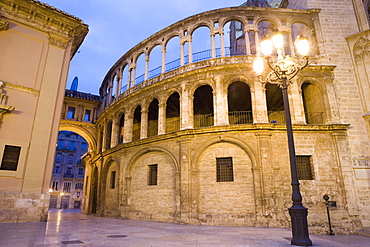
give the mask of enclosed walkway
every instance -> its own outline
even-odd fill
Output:
[[[108,246],[133,246],[137,247],[190,246],[267,246],[271,247],[278,246],[291,246],[289,240],[291,236],[291,232],[285,229],[275,228],[236,227],[216,226],[200,226],[126,220],[122,220],[110,218],[104,218],[81,214],[78,210],[50,210],[48,222],[44,223],[39,222],[33,223],[0,223],[0,246],[5,247],[25,246],[29,247],[36,246],[95,246],[99,247]],[[346,246],[357,247],[364,246],[369,246],[370,241],[370,237],[355,235],[344,235],[326,236],[311,235],[311,239],[315,246],[327,247]]]

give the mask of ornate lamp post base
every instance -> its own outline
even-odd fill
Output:
[[[292,245],[303,246],[312,246],[312,242],[309,237],[308,228],[307,218],[308,210],[302,205],[293,205],[292,207],[288,209],[291,217],[292,233],[293,239],[292,237],[291,243]]]

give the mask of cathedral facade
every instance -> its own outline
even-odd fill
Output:
[[[351,1],[342,0],[328,1],[297,0],[293,1],[249,1],[241,6],[208,11],[186,18],[158,32],[132,48],[117,61],[108,72],[100,88],[101,104],[96,126],[96,148],[84,156],[87,185],[83,205],[83,212],[109,217],[194,224],[290,227],[290,219],[287,208],[291,207],[291,185],[288,148],[281,89],[272,83],[260,83],[251,65],[260,54],[259,42],[265,37],[278,32],[283,34],[285,42],[284,54],[298,58],[293,41],[299,36],[308,37],[311,48],[309,66],[299,72],[288,88],[296,150],[296,156],[303,203],[308,209],[308,222],[311,233],[324,233],[327,228],[324,194],[330,195],[332,223],[335,233],[349,233],[370,225],[370,141],[369,114],[370,110],[369,57],[369,25],[368,2],[359,0]],[[208,41],[199,41],[210,45],[208,49],[197,51],[196,34],[200,28],[208,31]],[[177,44],[178,58],[172,61],[168,53],[170,43]],[[153,68],[155,53],[160,58],[159,66]]]

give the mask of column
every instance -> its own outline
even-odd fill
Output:
[[[102,142],[101,146],[102,144],[102,151],[103,153],[106,149],[106,136],[107,132],[106,134],[107,130],[106,132],[107,125],[107,121],[105,119],[102,125],[103,131]]]
[[[255,30],[254,33],[255,31],[255,37],[256,51],[257,55],[260,55],[261,53],[260,49],[260,45],[259,45],[260,43],[259,38],[258,31]]]
[[[166,126],[165,127],[166,119],[166,103],[159,103],[158,121],[158,135],[165,134],[165,130]]]
[[[288,92],[290,96],[290,103],[291,109],[292,123],[295,124],[305,124],[305,116],[304,112],[303,101],[301,95],[301,93],[296,80],[293,80],[293,83],[289,85]]]
[[[144,79],[145,81],[148,80],[149,74],[148,76],[149,70],[149,61],[150,59],[148,54],[145,54],[146,58],[145,56],[145,70]]]
[[[215,78],[216,86],[216,88],[214,94],[214,101],[213,101],[215,117],[214,123],[216,126],[219,125],[229,125],[228,116],[228,115],[227,94],[223,88],[222,82],[221,82],[219,78]]]
[[[180,107],[180,111],[181,125],[180,129],[189,129],[193,128],[193,107],[192,100],[189,99],[193,97],[191,96],[189,96],[188,87],[187,89],[185,84],[182,84],[181,87]]]
[[[180,44],[180,66],[184,66],[185,61],[184,54],[184,42],[183,42],[181,43]]]
[[[222,31],[220,34],[220,39],[221,57],[225,57],[225,51],[224,38],[224,34]]]
[[[162,50],[162,74],[166,72],[166,49],[163,45]]]
[[[131,87],[135,86],[136,78],[136,64],[133,68],[132,66],[131,75],[131,85],[132,83]]]
[[[118,114],[114,114],[113,116],[112,125],[111,142],[111,148],[112,148],[118,145],[119,141],[119,121]]]
[[[292,39],[291,30],[290,32],[286,32],[288,36],[289,47],[290,51],[290,55],[291,57],[295,57],[295,55],[294,44]]]
[[[251,55],[250,43],[249,38],[248,30],[246,31],[244,31],[245,42],[246,48],[246,55]]]
[[[148,126],[148,110],[142,108],[141,113],[141,122],[140,139],[142,139],[147,138]]]
[[[216,56],[215,46],[215,42],[214,38],[215,40],[215,35],[213,34],[210,35],[211,41],[211,48],[212,58],[215,58]]]
[[[193,60],[192,55],[192,41],[190,38],[189,42],[188,49],[189,64],[192,63]]]
[[[253,118],[253,122],[256,123],[268,123],[267,105],[266,98],[265,88],[265,84],[263,84],[256,79],[253,86],[254,88],[251,93],[254,94],[252,98]]]
[[[122,72],[120,72],[120,73],[117,77],[117,82],[116,93],[116,97],[121,94],[122,82]]]
[[[124,122],[125,129],[124,134],[124,138],[123,142],[125,143],[132,142],[132,135],[133,121],[133,117],[132,113],[126,113],[125,116],[125,120],[124,118],[125,124]]]

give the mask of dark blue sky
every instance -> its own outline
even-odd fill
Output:
[[[74,77],[78,75],[79,81],[78,91],[81,91],[94,94],[98,94],[100,85],[106,74],[111,67],[121,56],[138,43],[160,30],[180,20],[193,15],[210,10],[227,7],[233,7],[238,6],[243,3],[243,0],[134,0],[40,0],[43,2],[82,19],[89,27],[90,31],[82,45],[71,62],[67,84],[69,90]]]

